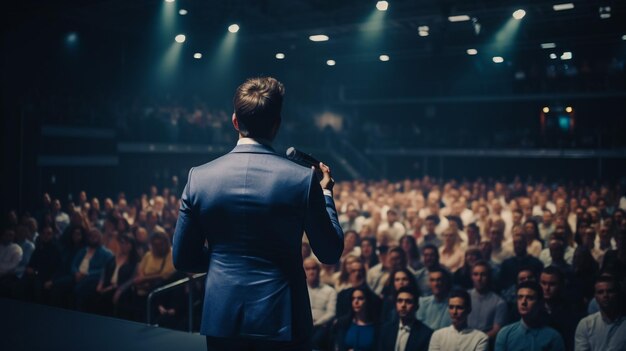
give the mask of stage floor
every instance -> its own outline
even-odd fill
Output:
[[[206,350],[206,340],[204,336],[197,334],[191,334],[129,321],[46,306],[5,299],[0,299],[0,349],[4,351],[11,351],[60,350],[64,351],[77,350],[87,350],[91,351],[102,350]]]

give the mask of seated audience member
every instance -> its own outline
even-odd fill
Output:
[[[344,232],[345,233],[351,230],[358,232],[360,232],[365,221],[365,218],[359,214],[359,211],[355,204],[347,204],[347,208],[345,214],[340,216],[339,221],[340,219],[340,224]]]
[[[462,266],[464,261],[464,250],[462,247],[462,242],[458,232],[452,228],[449,228],[444,230],[442,234],[443,240],[443,245],[439,249],[440,264],[447,268],[449,271],[454,272]]]
[[[136,243],[137,247],[137,253],[139,257],[143,257],[149,250],[149,237],[148,232],[145,228],[138,226],[140,227],[134,227],[132,231],[135,238]]]
[[[523,233],[526,241],[528,254],[534,257],[538,258],[543,248],[537,224],[534,220],[525,220],[523,227]]]
[[[545,268],[553,264],[555,254],[556,256],[556,265],[565,270],[571,271],[571,265],[573,261],[574,248],[568,245],[567,244],[565,238],[561,235],[557,235],[555,234],[547,241],[546,246],[542,251],[539,258],[543,263]]]
[[[433,351],[487,351],[489,346],[489,339],[487,335],[481,331],[469,328],[467,321],[468,315],[472,312],[471,298],[465,290],[453,290],[450,295],[448,301],[448,311],[451,322],[450,326],[437,330],[433,333],[428,350]]]
[[[16,277],[21,279],[31,258],[32,254],[35,249],[35,244],[28,239],[29,233],[28,227],[21,225],[17,225],[16,230],[15,243],[21,247],[22,251],[22,257],[18,265],[15,270]]]
[[[418,297],[415,292],[406,287],[399,289],[396,296],[396,310],[398,318],[383,324],[380,330],[378,346],[377,351],[396,350],[413,351],[424,350],[428,347],[433,331],[424,324],[415,318],[415,312],[419,309]]]
[[[432,295],[419,298],[419,309],[416,317],[431,329],[436,330],[449,326],[451,322],[448,310],[448,296],[451,286],[451,276],[444,268],[435,268],[429,272],[429,279]]]
[[[349,298],[351,302],[351,306],[347,313],[339,318],[333,328],[333,333],[334,349],[339,351],[358,350],[371,351],[376,349],[378,338],[378,331],[377,312],[374,303],[371,299],[376,297],[368,290],[367,286],[361,286],[347,290],[345,290],[350,292]]]
[[[62,235],[60,239],[61,249],[61,263],[59,268],[54,274],[51,280],[44,283],[44,289],[49,292],[50,298],[50,302],[54,305],[62,307],[69,307],[69,303],[71,292],[74,286],[73,261],[78,252],[86,245],[87,234],[82,226],[76,226],[68,229],[67,235]]]
[[[504,230],[505,226],[504,221],[500,220],[496,220],[489,230],[489,240],[491,243],[491,259],[496,265],[501,265],[505,259],[513,257],[513,253],[512,249],[509,244],[503,243],[504,237]]]
[[[553,221],[553,212],[547,209],[543,211],[542,220],[538,227],[539,232],[541,240],[546,241],[549,239],[552,234],[556,229],[556,225]]]
[[[407,266],[406,261],[406,257],[403,250],[399,247],[392,247],[386,255],[386,260],[371,268],[367,273],[367,283],[371,290],[379,296],[382,296],[382,290],[388,280],[390,271],[398,270]]]
[[[479,245],[481,241],[480,230],[476,224],[474,223],[470,223],[466,228],[466,232],[468,239],[467,247],[473,246],[477,246]]]
[[[390,275],[390,277],[386,285],[383,289],[383,298],[381,316],[380,320],[384,323],[393,319],[396,317],[395,310],[395,299],[397,291],[401,288],[407,287],[415,292],[418,297],[419,295],[419,290],[413,274],[406,268],[394,271]]]
[[[348,313],[350,309],[352,290],[356,288],[361,288],[365,293],[373,295],[367,297],[370,302],[370,308],[376,310],[376,317],[379,317],[382,303],[380,298],[368,287],[365,281],[365,268],[359,260],[351,263],[348,267],[349,276],[348,280],[351,286],[338,293],[337,297],[336,316],[342,316]]]
[[[581,234],[581,245],[587,248],[596,262],[600,262],[601,258],[603,257],[604,253],[600,248],[597,248],[595,243],[597,235],[595,229],[590,227],[586,227],[588,228],[583,229]]]
[[[388,232],[390,236],[391,242],[394,245],[398,245],[401,237],[406,234],[406,229],[403,224],[399,221],[399,217],[396,211],[390,208],[387,212],[387,220],[381,223],[377,228],[377,232]]]
[[[404,252],[407,259],[407,268],[415,274],[419,269],[423,268],[423,264],[422,264],[415,238],[413,236],[405,235],[400,240],[400,246]]]
[[[517,275],[516,284],[511,285],[506,289],[502,291],[500,295],[507,305],[508,315],[510,321],[519,320],[519,316],[517,310],[517,285],[518,285],[526,281],[537,281],[536,277],[533,270],[529,268],[522,267]]]
[[[173,263],[170,239],[166,233],[157,229],[150,238],[150,249],[141,260],[139,264],[133,280],[133,288],[134,292],[130,297],[130,301],[119,301],[118,308],[126,315],[132,315],[135,320],[144,320],[145,310],[145,302],[149,293],[172,277],[176,271]]]
[[[102,245],[102,233],[97,229],[94,228],[89,231],[87,238],[87,246],[78,251],[73,261],[72,268],[72,272],[74,275],[74,289],[76,306],[79,311],[88,308],[89,302],[93,302],[97,285],[106,264],[113,256],[111,252]]]
[[[589,248],[584,245],[580,245],[575,250],[572,268],[573,269],[572,280],[568,287],[573,288],[576,292],[576,296],[578,297],[586,303],[594,297],[594,284],[599,272],[599,265],[595,260]]]
[[[420,249],[423,251],[426,245],[432,245],[436,247],[436,248],[441,246],[442,242],[436,232],[436,229],[439,224],[440,220],[439,216],[435,215],[428,215],[424,222],[424,226],[425,230],[418,243]]]
[[[0,297],[9,297],[14,286],[17,282],[18,278],[16,274],[16,270],[22,258],[23,253],[21,248],[18,244],[14,243],[15,235],[15,231],[11,229],[4,229],[0,238]]]
[[[566,280],[570,281],[573,275],[573,271],[572,266],[565,261],[564,257],[565,249],[567,246],[563,240],[557,237],[553,237],[549,242],[550,264],[546,267],[550,266],[555,267],[561,270],[566,276]]]
[[[347,256],[351,255],[357,257],[361,256],[361,249],[359,245],[359,237],[356,231],[351,230],[344,233],[344,248],[343,252],[341,256],[341,260],[345,259]]]
[[[486,333],[490,339],[495,339],[498,332],[506,323],[507,319],[507,307],[505,302],[495,293],[491,289],[491,272],[489,264],[484,261],[479,261],[473,266],[472,273],[473,288],[469,292],[472,299],[472,311],[468,317],[468,326]]]
[[[422,251],[422,255],[424,263],[424,268],[420,269],[416,274],[416,279],[420,292],[423,296],[427,296],[432,294],[430,287],[429,274],[430,270],[441,267],[439,263],[439,253],[438,249],[434,245],[428,244],[423,247]]]
[[[361,239],[361,256],[360,258],[368,271],[370,269],[379,263],[377,254],[376,253],[376,239],[371,237]]]
[[[543,268],[543,265],[541,261],[535,257],[528,254],[526,241],[520,232],[513,237],[513,244],[515,256],[507,259],[502,263],[500,271],[500,277],[498,287],[500,289],[505,289],[514,284],[518,273],[522,267],[532,269],[534,276],[538,276]]]
[[[579,320],[581,319],[583,312],[580,307],[583,304],[572,301],[571,294],[567,294],[565,287],[565,278],[563,273],[556,267],[551,266],[544,268],[540,276],[539,282],[542,289],[546,318],[546,324],[559,332],[563,338],[567,349],[573,349],[574,333]]]
[[[604,271],[608,270],[618,273],[617,279],[623,281],[626,279],[626,228],[622,228],[618,233],[616,237],[616,243],[617,249],[607,251],[604,257],[602,265],[602,270]]]
[[[564,351],[565,347],[561,335],[554,329],[546,325],[542,315],[543,304],[542,291],[541,287],[536,282],[528,281],[520,284],[517,288],[517,307],[521,320],[503,328],[498,332],[495,344],[495,351],[501,351],[518,350],[522,351],[531,350],[545,350]]]
[[[340,271],[333,274],[333,286],[337,293],[339,293],[344,290],[348,288],[352,287],[352,283],[350,281],[350,277],[349,268],[352,263],[359,261],[359,259],[357,256],[349,255],[341,262],[341,267]]]
[[[304,260],[303,264],[306,276],[307,287],[310,300],[312,314],[313,326],[312,345],[314,349],[324,349],[328,348],[327,342],[329,338],[329,331],[330,325],[335,315],[337,294],[333,288],[320,282],[320,264],[315,258],[309,257]]]
[[[606,276],[600,276],[595,285],[595,298],[598,304],[600,311],[583,318],[579,323],[576,329],[575,336],[575,350],[578,351],[588,350],[593,351],[624,350],[626,343],[626,318],[624,314],[623,297],[618,281],[615,278]]]
[[[114,315],[117,307],[117,303],[122,295],[127,291],[131,284],[139,259],[134,238],[129,234],[125,234],[117,237],[119,250],[117,255],[109,260],[106,265],[96,288],[98,295],[98,309],[102,314]]]
[[[49,297],[43,287],[46,282],[51,282],[54,274],[60,267],[62,258],[60,245],[54,235],[53,228],[49,225],[45,225],[41,231],[41,233],[38,237],[36,248],[32,255],[22,280],[22,290],[26,299],[42,303],[48,303]]]
[[[476,262],[482,259],[482,253],[477,246],[469,246],[465,253],[465,257],[463,266],[456,271],[453,275],[453,286],[459,288],[467,290],[472,289],[471,269]]]

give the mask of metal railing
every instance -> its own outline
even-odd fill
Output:
[[[147,301],[147,324],[152,326],[152,302],[155,297],[160,294],[171,290],[179,287],[187,283],[189,287],[188,296],[188,330],[190,333],[193,332],[193,284],[197,278],[205,277],[207,273],[198,273],[188,277],[184,278],[165,285],[152,290],[148,296]]]

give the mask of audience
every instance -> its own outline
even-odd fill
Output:
[[[395,305],[398,318],[388,322],[381,326],[377,351],[396,350],[415,351],[424,350],[428,347],[433,331],[423,323],[415,317],[415,313],[419,308],[418,298],[416,292],[404,286],[397,291]]]
[[[589,311],[602,311],[595,284],[598,273],[624,283],[626,268],[626,219],[620,205],[621,186],[557,184],[516,180],[509,184],[492,180],[441,180],[426,177],[396,182],[386,181],[357,181],[336,183],[334,195],[346,234],[346,250],[339,266],[316,264],[314,254],[304,241],[302,249],[314,323],[316,348],[325,350],[337,345],[337,320],[353,312],[353,293],[363,295],[373,316],[366,324],[398,322],[397,294],[407,288],[420,306],[416,318],[425,325],[456,335],[459,340],[474,340],[469,335],[484,332],[494,341],[499,329],[520,319],[517,301],[519,284],[535,280],[541,284],[544,297],[541,309],[545,324],[560,333],[567,349],[573,349],[575,324]],[[66,203],[45,193],[41,203],[30,212],[7,214],[0,242],[0,292],[2,296],[131,319],[145,321],[145,300],[149,292],[174,278],[170,249],[172,231],[176,222],[178,205],[177,190],[152,188],[134,200],[122,193],[110,198],[90,198],[83,191]],[[186,326],[185,307],[157,298],[154,321],[165,325]],[[448,294],[452,286],[470,290],[468,304],[462,297],[458,298],[455,315]],[[383,337],[375,327],[367,347],[375,347]],[[188,292],[186,287],[176,290],[178,303],[185,302]],[[398,329],[392,338],[395,345]]]

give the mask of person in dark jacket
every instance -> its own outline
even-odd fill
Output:
[[[396,309],[398,318],[383,325],[380,330],[377,350],[381,351],[398,350],[403,351],[424,350],[428,349],[433,330],[414,317],[419,306],[418,296],[406,286],[397,290],[396,301]]]
[[[41,303],[47,303],[49,300],[49,290],[44,289],[45,284],[52,281],[53,275],[61,268],[62,258],[61,248],[54,234],[53,226],[47,225],[42,230],[36,244],[36,248],[32,255],[24,275],[20,284],[21,294],[25,299]]]

